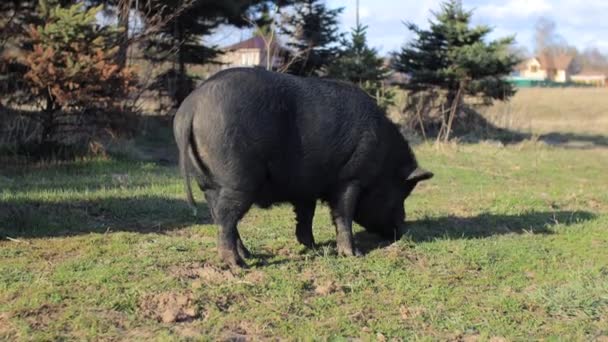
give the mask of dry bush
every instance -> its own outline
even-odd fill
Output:
[[[488,107],[483,103],[479,102],[477,99],[468,97],[463,99],[462,104],[457,108],[450,108],[446,106],[446,92],[433,90],[412,94],[405,91],[398,91],[396,98],[396,105],[389,109],[388,115],[399,125],[407,136],[418,136],[426,140],[433,139],[439,141],[445,141],[451,137],[461,141],[473,141],[489,139],[496,139],[505,141],[522,139],[522,135],[499,126],[480,113]]]

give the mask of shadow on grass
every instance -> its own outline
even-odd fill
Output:
[[[457,136],[462,143],[479,143],[485,140],[497,140],[506,145],[521,143],[526,140],[536,139],[539,141],[551,146],[567,149],[588,149],[602,147],[608,147],[608,136],[588,134],[569,133],[553,132],[536,136],[529,134],[497,128],[492,128],[489,133],[474,133]]]
[[[31,238],[69,236],[92,233],[118,232],[122,231],[142,233],[162,233],[196,224],[211,224],[206,203],[198,203],[199,217],[194,217],[190,209],[184,200],[170,199],[158,196],[140,196],[138,197],[113,197],[96,200],[61,202],[51,202],[24,200],[0,201],[0,238],[6,237],[19,238]]]
[[[595,219],[595,214],[584,211],[552,211],[550,212],[532,212],[519,215],[506,215],[484,214],[473,217],[456,217],[452,216],[419,220],[408,223],[408,231],[403,238],[410,239],[414,242],[425,242],[440,239],[469,239],[484,238],[497,235],[530,233],[535,234],[553,234],[553,227],[559,225],[570,225]],[[373,250],[389,246],[393,241],[388,241],[378,236],[364,231],[355,234],[355,241],[359,249],[365,254]]]
[[[592,135],[569,133],[550,133],[539,136],[539,140],[553,146],[557,146],[567,148],[581,148],[579,149],[598,147],[608,147],[608,136],[598,135]]]

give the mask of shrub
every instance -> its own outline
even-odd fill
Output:
[[[137,83],[134,70],[120,67],[116,62],[116,56],[118,49],[116,42],[119,37],[120,30],[114,26],[102,26],[97,24],[96,17],[102,6],[85,9],[81,2],[66,8],[56,7],[50,10],[43,25],[30,26],[28,32],[33,48],[26,54],[23,63],[28,69],[25,78],[31,92],[41,105],[41,111],[37,120],[41,130],[33,144],[72,144],[90,138],[101,128],[119,128],[122,122],[120,116],[127,111],[126,104]]]

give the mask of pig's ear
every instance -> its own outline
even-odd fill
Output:
[[[418,167],[411,173],[410,173],[406,180],[409,182],[412,182],[417,183],[421,181],[431,179],[434,175],[433,173],[425,169]]]

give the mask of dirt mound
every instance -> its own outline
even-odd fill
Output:
[[[193,299],[193,296],[191,292],[183,293],[166,292],[152,295],[148,295],[143,298],[140,304],[140,308],[144,316],[155,319],[160,322],[167,323],[189,322],[201,317],[201,313]]]
[[[205,283],[214,284],[235,280],[235,275],[229,270],[222,269],[209,264],[189,263],[187,264],[174,266],[169,269],[169,273],[176,277],[183,279],[199,279]]]
[[[266,275],[264,272],[257,270],[248,271],[245,273],[234,273],[234,271],[229,269],[223,269],[210,264],[192,263],[186,263],[188,264],[178,265],[169,268],[169,274],[180,279],[189,280],[194,280],[193,284],[197,288],[204,284],[214,285],[229,282],[241,282],[253,284],[258,284],[266,281]]]
[[[330,280],[326,281],[315,281],[313,285],[314,285],[314,290],[315,294],[322,296],[324,296],[337,292],[341,290],[340,287],[333,281]]]

